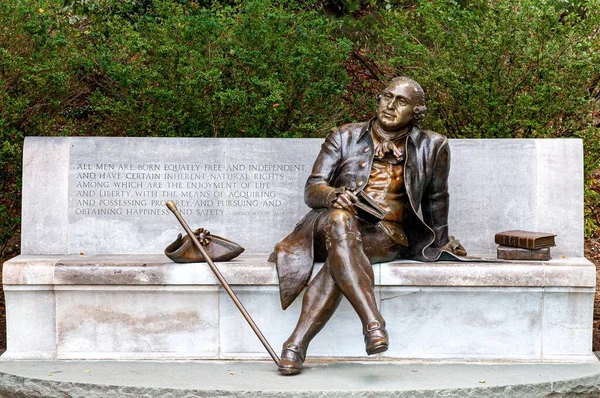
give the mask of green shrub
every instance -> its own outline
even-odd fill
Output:
[[[89,27],[87,54],[74,67],[102,82],[90,96],[90,118],[103,121],[94,128],[106,135],[118,130],[128,135],[226,136],[307,136],[325,130],[342,117],[344,112],[335,112],[347,80],[342,64],[349,50],[349,43],[342,39],[334,39],[331,35],[335,22],[315,12],[293,13],[266,0],[256,0],[233,6],[204,9],[157,0],[152,3],[153,14],[135,18],[115,16],[108,18],[104,12],[95,11],[90,17],[93,27]],[[338,115],[337,119],[331,119],[331,114]]]
[[[229,1],[225,6],[213,1],[208,8],[191,1],[149,0],[77,0],[63,3],[30,1],[6,2],[0,10],[0,128],[2,192],[0,199],[0,249],[18,226],[22,139],[28,135],[69,135],[234,136],[309,136],[322,133],[345,118],[345,106],[341,99],[347,79],[343,63],[350,48],[349,42],[332,34],[338,22],[316,11],[295,12],[269,0]]]
[[[434,1],[421,1],[412,9],[398,7],[389,12],[380,13],[378,24],[384,28],[363,45],[369,49],[369,56],[379,61],[380,67],[394,75],[405,74],[414,78],[427,88],[430,117],[426,118],[428,126],[451,137],[480,138],[521,137],[559,137],[572,136],[590,126],[595,101],[591,93],[598,84],[600,77],[600,47],[598,27],[600,23],[600,7],[597,1],[578,5],[586,11],[579,13],[559,6],[570,2],[541,2],[537,0],[512,1],[506,0],[459,2],[450,0]]]
[[[600,208],[598,183],[600,139],[594,114],[597,110],[600,76],[600,9],[598,1],[528,0],[517,2],[510,0],[165,0],[22,0],[2,3],[0,19],[0,251],[19,227],[22,142],[27,135],[188,136],[308,137],[321,136],[333,126],[354,120],[363,120],[373,114],[375,94],[389,77],[405,73],[422,83],[428,93],[429,114],[424,126],[454,137],[477,138],[500,137],[583,137],[586,157],[586,234],[597,233]]]
[[[585,221],[584,228],[585,238],[595,237],[600,238],[600,128],[593,127],[576,134],[583,139],[585,160],[584,166],[585,184],[584,190],[585,198],[584,217]]]
[[[3,257],[5,252],[12,252],[13,247],[7,249],[7,245],[11,238],[13,238],[19,227],[20,223],[20,203],[21,183],[20,174],[21,166],[22,148],[20,144],[22,137],[17,131],[12,131],[7,134],[3,134],[0,149],[0,258]]]

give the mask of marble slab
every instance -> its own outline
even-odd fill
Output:
[[[192,358],[217,359],[219,352],[219,313],[218,304],[219,300],[217,287],[193,287],[173,289],[160,287],[142,288],[119,286],[114,288],[97,286],[60,287],[56,292],[56,321],[57,359],[95,359]]]
[[[163,255],[46,256],[22,255],[5,263],[3,276],[7,310],[8,349],[2,359],[183,359],[202,358],[223,359],[267,357],[259,341],[204,263],[177,264],[167,261]],[[591,344],[595,274],[595,266],[584,258],[554,260],[547,262],[479,263],[420,263],[412,261],[374,264],[377,301],[388,325],[391,341],[390,350],[382,357],[365,357],[359,318],[345,298],[334,316],[312,343],[309,352],[312,357],[349,357],[374,360],[389,359],[561,361],[587,362],[592,359]],[[262,255],[244,254],[233,262],[216,264],[277,352],[293,329],[299,314],[302,296],[285,311],[281,309],[275,266]],[[321,269],[322,264],[316,264],[314,274]]]
[[[46,286],[34,285],[32,286],[16,286],[12,289],[4,287],[4,292],[6,307],[6,316],[7,350],[3,355],[2,359],[56,359],[56,301],[53,286]]]
[[[204,227],[239,243],[250,253],[269,253],[277,241],[286,235],[308,210],[303,201],[304,185],[320,146],[322,139],[267,139],[52,137],[26,137],[24,152],[22,254],[159,254],[181,231],[181,227],[164,205],[166,200],[174,199],[192,227]],[[471,253],[494,255],[494,233],[511,229],[534,230],[557,233],[557,247],[552,249],[552,256],[582,257],[583,253],[583,160],[581,139],[516,139],[464,140],[450,140],[452,159],[449,181],[450,201],[449,229]]]
[[[161,254],[142,255],[122,254],[124,255],[64,256],[42,256],[20,255],[4,263],[3,278],[4,286],[47,285],[218,285],[218,281],[206,263],[174,263]],[[373,265],[376,286],[446,286],[475,287],[479,286],[502,287],[569,287],[594,288],[596,283],[595,265],[585,258],[569,258],[546,261],[479,262],[444,262],[425,263],[407,260]],[[231,285],[262,286],[278,286],[278,279],[274,263],[268,262],[268,254],[243,254],[230,262],[216,262],[217,267]],[[322,263],[316,263],[312,274],[313,278],[321,267]]]
[[[390,287],[381,289],[381,311],[387,323],[390,336],[390,349],[383,356],[388,358],[465,359],[525,359],[534,360],[542,358],[542,332],[543,288],[429,288]]]
[[[286,311],[281,311],[275,266],[266,260],[275,243],[287,234],[308,209],[303,202],[303,188],[322,139],[214,139],[77,137],[63,138],[27,137],[24,148],[22,254],[4,264],[3,281],[6,298],[8,348],[2,359],[206,359],[265,358],[262,347],[204,263],[174,264],[162,252],[182,229],[163,204],[173,198],[193,228],[201,226],[240,243],[247,251],[234,261],[217,264],[277,350],[293,328],[300,309],[301,297]],[[581,140],[451,140],[452,162],[450,177],[450,230],[472,254],[495,257],[494,233],[507,229],[526,229],[557,233],[557,247],[552,249],[553,260],[545,262],[460,263],[440,262],[431,264],[403,261],[374,265],[377,300],[386,319],[391,340],[390,351],[374,360],[400,359],[565,361],[584,362],[595,360],[591,348],[595,268],[583,255],[583,160]],[[338,311],[309,347],[310,356],[359,357],[366,360],[358,316],[344,299]]]

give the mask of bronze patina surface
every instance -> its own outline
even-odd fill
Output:
[[[332,316],[343,297],[347,298],[360,318],[368,355],[386,351],[389,343],[384,320],[377,307],[374,291],[374,276],[371,264],[403,258],[432,261],[447,257],[467,255],[465,249],[448,234],[448,181],[450,154],[447,138],[435,132],[420,129],[417,125],[426,112],[424,93],[419,83],[405,77],[399,77],[392,80],[377,98],[377,117],[367,122],[345,125],[335,129],[326,137],[305,187],[305,202],[312,209],[288,236],[276,245],[272,258],[277,262],[282,308],[287,308],[306,287],[300,318],[294,330],[283,346],[279,370],[286,375],[300,373],[310,342]],[[356,216],[354,204],[357,200],[356,193],[363,190],[388,212],[381,222],[373,223]],[[309,284],[314,261],[325,261],[324,266]]]

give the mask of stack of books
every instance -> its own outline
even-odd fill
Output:
[[[545,261],[551,259],[550,251],[550,247],[555,246],[555,238],[556,234],[518,230],[511,230],[498,233],[495,236],[495,243],[499,245],[497,249],[497,256],[499,259],[514,260],[530,260]]]

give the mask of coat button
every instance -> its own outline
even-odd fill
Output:
[[[363,149],[363,153],[364,151],[365,153],[369,151],[369,147],[364,147]]]
[[[367,163],[365,161],[361,161],[363,162],[360,162],[359,166],[362,168],[365,168]]]
[[[360,180],[356,182],[356,186],[359,187],[363,185],[363,182],[364,181]]]

